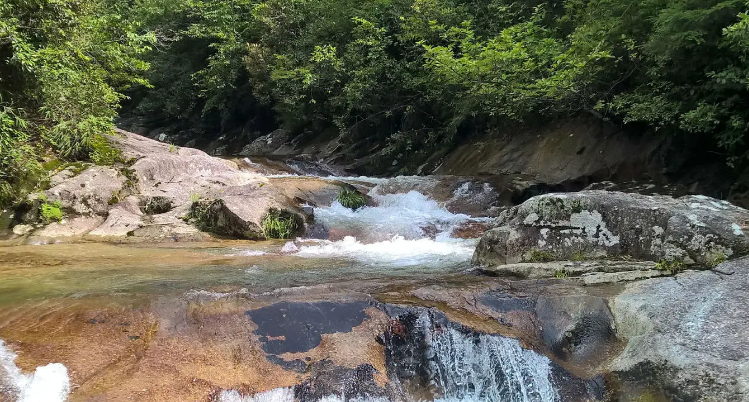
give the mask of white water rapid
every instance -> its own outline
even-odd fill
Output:
[[[0,339],[0,400],[5,400],[1,398],[7,396],[18,402],[65,402],[70,391],[70,385],[67,368],[62,364],[54,363],[39,367],[33,374],[24,374],[15,364],[16,354],[5,346],[4,342]]]
[[[407,193],[379,195],[371,191],[370,195],[375,200],[377,206],[362,208],[356,211],[344,207],[336,201],[330,206],[315,209],[315,221],[325,226],[330,232],[332,237],[338,234],[340,241],[299,239],[286,245],[282,251],[302,257],[315,258],[344,258],[368,264],[379,264],[385,266],[411,266],[429,263],[443,266],[469,261],[476,244],[476,240],[455,238],[451,237],[452,231],[464,223],[486,221],[486,218],[473,218],[467,215],[451,213],[435,201],[415,190]]]

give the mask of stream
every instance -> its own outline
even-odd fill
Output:
[[[494,192],[489,184],[464,183],[438,202],[429,191],[439,177],[386,179],[330,177],[367,190],[376,205],[353,211],[338,204],[314,207],[315,224],[322,234],[285,241],[142,244],[121,245],[94,243],[11,246],[0,250],[0,401],[34,402],[139,400],[160,401],[208,400],[225,402],[338,401],[459,401],[516,402],[574,400],[561,397],[565,379],[559,366],[518,339],[495,334],[499,325],[429,295],[454,292],[492,290],[506,285],[502,280],[476,275],[469,264],[480,234],[455,236],[463,228],[490,224],[492,217],[458,212],[454,206]]]

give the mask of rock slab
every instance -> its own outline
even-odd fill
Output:
[[[726,202],[703,196],[688,196],[677,198],[599,191],[583,191],[578,193],[541,195],[530,199],[524,203],[500,214],[495,227],[484,234],[474,254],[473,263],[486,266],[511,263],[579,259],[599,259],[605,257],[629,256],[639,260],[659,261],[663,260],[710,266],[749,253],[749,239],[745,232],[749,217],[749,211]]]

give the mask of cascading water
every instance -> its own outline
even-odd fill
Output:
[[[388,373],[392,383],[405,385],[397,392],[389,391],[390,397],[363,395],[347,398],[334,394],[313,400],[302,398],[301,402],[392,402],[396,401],[411,402],[429,400],[436,402],[557,402],[559,398],[552,384],[552,362],[546,357],[521,347],[517,340],[494,335],[481,334],[459,329],[443,317],[437,321],[427,310],[418,313],[410,312],[397,317],[385,336],[388,361]],[[236,391],[224,391],[221,395],[221,402],[292,402],[300,400],[294,388],[280,388],[248,396],[242,396]]]
[[[299,240],[284,250],[302,257],[336,257],[347,258],[366,263],[393,266],[409,266],[430,263],[434,265],[452,265],[469,261],[477,240],[471,239],[460,239],[451,237],[452,231],[460,225],[468,222],[485,221],[485,218],[473,218],[467,215],[451,213],[432,199],[416,191],[411,191],[407,193],[379,195],[373,192],[369,193],[378,205],[374,207],[365,207],[356,211],[344,207],[336,201],[330,206],[315,209],[315,221],[329,230],[332,235],[339,234],[340,240]]]
[[[15,364],[16,355],[5,346],[4,342],[0,339],[0,401],[5,396],[13,398],[18,402],[65,402],[70,391],[70,386],[67,369],[63,364],[53,363],[37,368],[33,375],[23,374]]]
[[[449,326],[435,330],[427,314],[422,314],[417,321],[427,343],[431,381],[436,383],[444,395],[442,401],[528,402],[556,402],[557,397],[551,382],[551,362],[547,357],[522,348],[517,340],[494,335],[480,334],[467,334]]]

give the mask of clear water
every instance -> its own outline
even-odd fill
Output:
[[[432,376],[432,380],[444,393],[433,402],[554,402],[559,400],[551,381],[551,361],[546,357],[522,348],[517,340],[485,334],[475,335],[467,335],[453,328],[434,331],[428,317],[425,313],[419,319],[419,325],[424,333],[431,357],[429,371]],[[291,402],[295,401],[293,388],[279,388],[249,396],[242,396],[239,392],[231,390],[222,392],[220,402]],[[349,400],[360,402],[391,402],[380,397],[366,397]],[[343,402],[344,398],[334,395],[320,399],[320,402]],[[404,395],[405,400],[414,400],[410,396]]]
[[[58,298],[66,300],[99,297],[115,297],[155,299],[216,299],[231,295],[261,296],[292,289],[322,285],[363,292],[403,282],[424,284],[460,275],[467,267],[478,239],[458,239],[451,236],[454,229],[463,224],[487,220],[449,212],[444,205],[417,191],[395,194],[379,194],[377,187],[388,183],[385,179],[355,178],[337,178],[376,186],[370,193],[378,205],[353,211],[336,203],[315,210],[316,221],[325,225],[330,231],[332,240],[297,239],[286,242],[233,242],[203,245],[169,245],[119,246],[98,244],[13,247],[0,261],[0,308],[21,308],[28,303]],[[444,394],[439,401],[538,402],[556,401],[556,396],[549,380],[549,359],[521,348],[517,341],[496,336],[469,337],[455,330],[428,332],[427,339],[434,355],[432,371]],[[20,402],[56,402],[65,400],[70,389],[67,368],[59,362],[41,366],[33,373],[22,373],[15,364],[15,354],[0,341],[0,401],[5,394]],[[279,388],[251,396],[242,396],[236,391],[224,391],[219,398],[226,402],[271,402],[294,401],[291,388]],[[461,188],[454,197],[467,197],[466,189]],[[337,402],[341,398],[330,396],[322,401]]]

